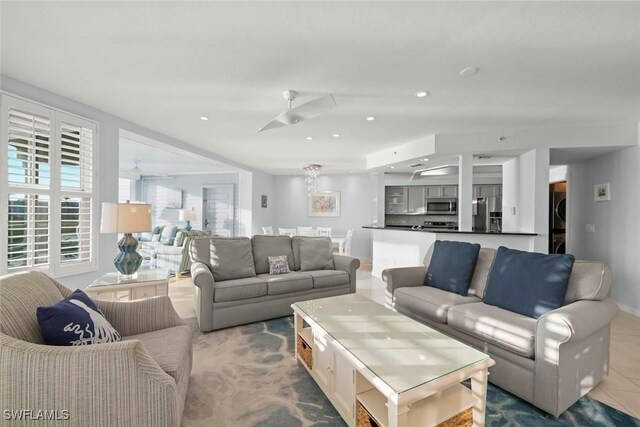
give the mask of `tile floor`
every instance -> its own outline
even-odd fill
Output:
[[[619,316],[613,321],[611,336],[610,372],[608,377],[589,393],[591,397],[640,419],[640,317],[635,316],[621,311]],[[169,294],[179,315],[184,318],[195,317],[194,304],[194,287],[190,277],[170,281]],[[381,279],[371,276],[371,264],[363,264],[358,271],[357,293],[384,305],[384,283]]]

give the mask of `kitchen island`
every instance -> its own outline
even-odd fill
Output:
[[[372,274],[379,278],[383,270],[389,268],[421,265],[425,254],[429,247],[437,240],[453,240],[474,243],[478,243],[483,247],[497,248],[502,245],[514,249],[529,251],[535,251],[535,239],[540,237],[537,233],[517,232],[497,232],[475,231],[416,229],[409,227],[383,226],[369,225],[362,228],[372,230],[373,251],[372,256]]]

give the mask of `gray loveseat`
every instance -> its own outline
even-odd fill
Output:
[[[207,331],[284,316],[292,314],[291,304],[295,302],[356,292],[356,273],[360,263],[358,259],[331,253],[330,239],[322,237],[256,236],[251,239],[245,237],[233,238],[208,238],[192,240],[190,246],[192,280],[196,287],[196,313],[200,331]],[[286,255],[291,273],[270,275],[268,257]]]
[[[563,305],[535,319],[483,303],[483,296],[496,251],[488,248],[481,248],[467,297],[423,285],[433,251],[433,245],[427,253],[422,266],[401,268],[392,268],[382,271],[387,288],[387,300],[397,311],[445,333],[491,355],[496,363],[490,370],[489,381],[555,416],[559,415],[598,384],[608,374],[609,358],[610,324],[619,312],[616,304],[607,296],[611,285],[611,275],[607,266],[597,262],[576,261],[573,267]]]

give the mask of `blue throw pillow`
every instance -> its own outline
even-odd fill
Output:
[[[464,242],[444,241],[435,241],[433,254],[425,278],[424,284],[464,296],[467,296],[480,248],[480,244],[473,244]]]
[[[107,320],[91,298],[81,290],[76,290],[67,298],[51,306],[37,308],[37,318],[45,342],[49,345],[69,346],[76,345],[84,345],[120,341],[122,337]]]
[[[574,262],[574,256],[561,254],[545,254],[521,251],[499,246],[488,281],[484,297],[484,303],[495,306],[536,319],[546,312],[559,308],[563,303],[569,279]]]

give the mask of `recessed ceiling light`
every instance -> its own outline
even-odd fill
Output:
[[[477,67],[471,66],[469,67],[463,68],[459,73],[460,76],[465,77],[471,76],[476,74],[479,70]]]
[[[428,91],[419,91],[414,94],[414,95],[419,98],[421,98],[425,97],[430,94],[429,93]]]
[[[423,158],[422,161],[428,161],[431,159],[427,158]]]
[[[313,138],[314,137],[309,136],[304,139],[308,140],[312,140]]]
[[[200,119],[204,121],[208,121],[209,119],[208,117],[204,116],[200,116]]]
[[[334,138],[337,138],[341,136],[340,134],[336,133],[332,135]]]
[[[394,166],[386,166],[387,169],[393,169],[396,167]]]
[[[367,122],[368,121],[372,121],[375,120],[375,117],[371,116],[370,116],[366,117]]]

